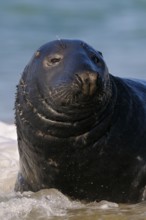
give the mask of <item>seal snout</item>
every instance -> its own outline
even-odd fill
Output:
[[[86,71],[88,72],[84,72],[82,73],[76,74],[76,77],[78,82],[81,86],[82,92],[83,95],[87,95],[91,96],[94,95],[95,92],[97,88],[98,73],[92,72]]]

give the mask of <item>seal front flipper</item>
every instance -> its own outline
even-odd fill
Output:
[[[31,191],[32,190],[30,185],[26,182],[21,173],[18,173],[17,180],[16,181],[14,190],[17,191],[23,192],[26,191]]]
[[[142,194],[141,199],[140,197],[140,201],[146,201],[146,184],[145,186],[142,191],[143,191]]]
[[[137,201],[137,197],[139,202],[144,201],[146,200],[146,164],[142,158],[141,156],[137,156],[137,158],[136,158],[138,162],[138,163],[135,170],[134,175],[134,180],[131,185],[130,198],[131,201]]]

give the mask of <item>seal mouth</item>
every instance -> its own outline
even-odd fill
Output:
[[[104,99],[104,95],[108,92],[103,90],[105,90],[103,82],[101,78],[97,72],[93,72],[85,71],[87,72],[76,73],[73,81],[69,83],[64,82],[60,83],[61,84],[53,87],[54,88],[49,88],[49,94],[47,99],[49,103],[54,105],[57,106],[68,107],[66,106],[78,107],[83,108],[88,105],[92,105],[99,104]]]

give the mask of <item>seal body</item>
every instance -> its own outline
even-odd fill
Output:
[[[15,187],[15,191],[36,191],[46,188],[56,188],[72,198],[90,201],[110,200],[116,202],[136,202],[146,199],[146,193],[145,189],[146,183],[146,82],[138,80],[125,79],[113,76],[109,72],[101,53],[95,50],[84,42],[77,40],[61,40],[51,42],[44,45],[36,52],[24,70],[19,84],[17,88],[17,93],[15,106],[16,110],[16,121],[20,159],[20,169]]]

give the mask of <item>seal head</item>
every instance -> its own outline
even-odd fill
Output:
[[[43,46],[36,52],[24,71],[22,78],[18,87],[18,99],[15,103],[22,107],[18,109],[19,115],[23,115],[22,119],[26,122],[29,122],[31,116],[31,124],[43,132],[42,128],[44,127],[44,134],[46,134],[46,129],[51,123],[54,128],[52,129],[47,129],[50,134],[59,137],[68,137],[78,135],[87,131],[89,127],[93,127],[93,120],[96,121],[94,117],[99,117],[100,114],[107,105],[111,96],[111,84],[107,67],[103,59],[101,52],[96,51],[85,43],[78,40],[62,40],[58,41],[55,41],[48,43]],[[90,123],[83,126],[83,119],[88,119],[90,122],[90,115],[93,118]],[[78,121],[82,122],[80,127]],[[19,105],[22,99],[25,100]],[[61,122],[66,122],[67,124],[63,123]]]
[[[106,91],[109,85],[109,76],[107,67],[100,52],[96,51],[83,42],[76,40],[77,41],[65,40],[51,42],[43,46],[37,51],[29,64],[31,68],[30,72],[28,67],[27,71],[29,71],[28,82],[27,81],[27,75],[23,80],[27,83],[37,83],[38,86],[42,94],[48,99],[52,99],[52,103],[57,106],[63,107],[64,106],[75,106],[79,104],[89,102],[95,95],[99,102],[103,99],[103,92]],[[30,82],[30,76],[32,80]]]

